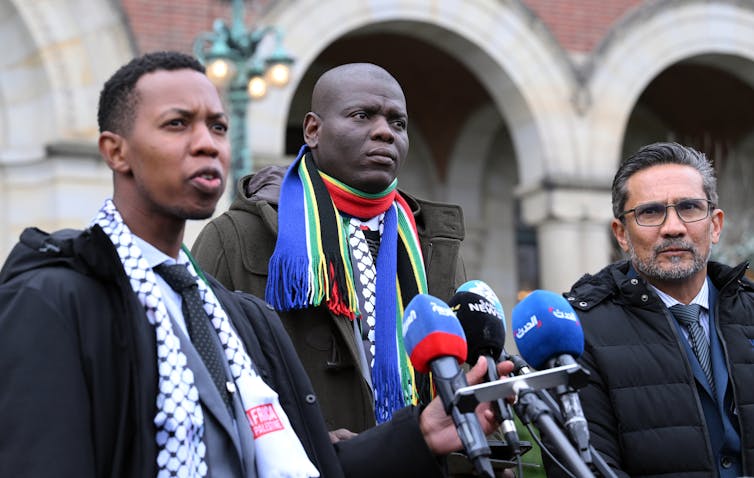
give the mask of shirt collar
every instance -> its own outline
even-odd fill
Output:
[[[364,225],[370,230],[375,231],[379,231],[381,222],[385,214],[383,213],[369,219],[351,218],[359,223]]]
[[[709,310],[709,283],[708,285],[709,278],[706,278],[701,288],[690,304],[698,304],[706,310]],[[658,295],[663,302],[668,308],[674,305],[682,303],[650,284],[650,286]]]
[[[179,253],[177,261],[170,256],[164,253],[151,244],[136,235],[133,235],[134,241],[142,253],[142,256],[146,261],[149,267],[153,268],[160,264],[165,263],[172,265],[180,262],[181,264],[189,262],[186,253],[181,249]]]

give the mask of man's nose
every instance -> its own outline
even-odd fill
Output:
[[[667,207],[666,210],[665,220],[661,226],[662,233],[666,235],[677,235],[686,232],[686,224],[680,217],[675,207]]]
[[[390,123],[386,117],[381,115],[374,115],[372,135],[374,138],[378,138],[384,141],[392,142],[394,139],[394,133],[391,127]]]
[[[205,154],[211,156],[216,156],[219,152],[218,142],[221,139],[215,135],[207,125],[202,124],[196,126],[194,129],[192,139],[192,146],[195,154]]]

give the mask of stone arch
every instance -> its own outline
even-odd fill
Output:
[[[0,10],[12,20],[3,23],[6,33],[15,37],[12,48],[2,57],[2,69],[10,80],[2,83],[0,95],[7,100],[2,103],[5,128],[1,145],[6,149],[40,152],[40,147],[49,142],[64,140],[90,140],[96,136],[96,103],[102,83],[117,67],[133,56],[133,49],[122,13],[110,1],[104,0],[89,2],[29,2],[18,0],[2,0]]]
[[[97,209],[88,203],[95,197],[98,202],[110,185],[109,175],[99,158],[96,147],[97,129],[96,114],[99,89],[115,69],[133,56],[134,51],[123,15],[116,3],[108,0],[43,2],[32,2],[21,0],[0,0],[0,38],[6,39],[5,44],[12,45],[0,58],[3,80],[0,84],[0,259],[6,255],[23,227],[33,224],[49,229],[86,223]]]
[[[32,29],[17,6],[18,1],[4,0],[0,2],[0,16],[3,20],[0,37],[12,39],[13,47],[0,58],[0,68],[3,72],[3,81],[0,85],[0,146],[3,159],[16,158],[22,145],[31,145],[39,135],[44,135],[50,117],[39,118],[36,124],[24,120],[32,118],[36,108],[52,109],[51,101],[44,95],[50,87],[48,78],[41,63],[37,57],[40,49],[33,35]],[[18,128],[23,123],[27,123],[25,128]]]
[[[480,187],[485,183],[485,166],[492,153],[492,146],[500,131],[502,118],[499,113],[491,104],[477,110],[467,121],[452,153],[448,184],[448,201],[464,205],[469,212],[465,213],[465,220],[480,220],[484,209],[483,204],[484,199],[480,193]]]
[[[520,176],[511,142],[510,131],[514,126],[506,125],[500,113],[490,104],[477,109],[466,123],[453,152],[448,184],[448,201],[463,205],[466,236],[464,243],[464,261],[468,269],[483,278],[499,295],[502,302],[507,308],[516,303],[516,293],[519,287],[517,224],[516,178]]]
[[[297,61],[293,68],[293,84],[297,83],[320,52],[339,37],[361,29],[388,31],[419,37],[430,42],[458,59],[481,81],[501,115],[513,129],[511,133],[517,158],[525,163],[520,165],[522,183],[536,182],[554,170],[566,169],[574,159],[573,135],[562,124],[571,124],[570,114],[573,110],[569,101],[575,82],[573,72],[566,56],[543,28],[531,28],[538,20],[519,2],[499,2],[489,0],[465,3],[462,9],[454,2],[436,2],[431,9],[423,2],[416,0],[390,3],[346,0],[304,0],[272,10],[262,21],[284,28],[286,47],[296,52]],[[269,98],[253,105],[249,114],[256,130],[251,134],[251,145],[255,153],[272,156],[281,156],[285,135],[286,115],[296,88],[272,91]]]
[[[708,62],[710,55],[726,55],[730,60],[717,61],[717,65],[737,74],[746,76],[745,81],[754,84],[751,65],[754,60],[754,5],[743,2],[720,0],[711,2],[701,1],[673,1],[652,3],[637,10],[617,26],[596,51],[589,65],[585,87],[592,101],[586,125],[589,141],[585,148],[589,169],[602,178],[610,178],[619,160],[627,122],[641,93],[658,74],[669,66],[690,58],[705,57]],[[749,68],[740,68],[741,59],[749,64]]]

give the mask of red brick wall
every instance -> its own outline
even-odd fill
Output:
[[[541,18],[565,50],[576,52],[590,52],[603,38],[615,22],[632,9],[644,2],[640,0],[523,0],[525,4]]]
[[[176,50],[192,54],[194,39],[199,33],[212,30],[212,23],[215,18],[223,18],[229,25],[231,16],[231,2],[227,0],[120,0],[135,40],[139,54],[159,50]],[[272,0],[256,1],[245,1],[246,26],[253,25],[255,13],[269,6]]]
[[[231,2],[227,0],[121,0],[122,5],[135,39],[136,45],[140,53],[157,50],[170,49],[191,53],[194,39],[198,33],[211,30],[214,18],[230,19]],[[576,52],[589,52],[597,45],[613,24],[632,9],[643,2],[639,0],[522,0],[528,7],[541,18],[564,48]],[[275,4],[275,0],[246,0],[245,5],[247,17],[246,25],[252,25],[254,18]]]

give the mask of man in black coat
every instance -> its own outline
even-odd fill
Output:
[[[709,261],[712,245],[718,242],[723,226],[724,212],[719,208],[714,169],[703,153],[676,143],[657,143],[646,146],[622,163],[613,180],[613,234],[629,258],[580,279],[565,296],[576,309],[584,330],[585,349],[580,361],[591,373],[590,384],[579,392],[590,430],[592,443],[619,476],[646,477],[735,477],[754,474],[754,308],[754,286],[744,275],[748,263],[732,268]],[[549,465],[548,476],[560,475],[560,471]]]
[[[0,273],[0,474],[7,476],[145,477],[150,476],[440,476],[439,457],[461,447],[454,425],[437,399],[422,410],[405,407],[390,422],[332,446],[313,389],[279,320],[264,302],[251,296],[228,291],[196,265],[182,243],[186,219],[209,218],[224,189],[229,165],[228,121],[219,94],[195,59],[179,53],[159,52],[138,57],[117,71],[103,87],[99,108],[99,150],[113,172],[114,191],[87,230],[49,233],[27,228]],[[486,433],[496,425],[492,411],[484,403],[476,409]],[[478,382],[487,371],[481,362],[467,375],[470,382]],[[510,362],[499,366],[500,373],[510,372]]]

